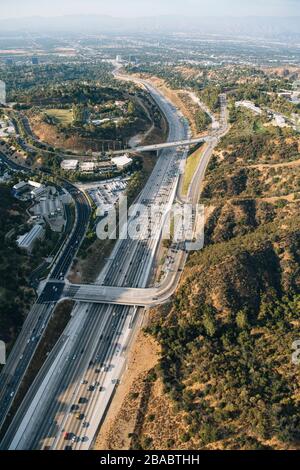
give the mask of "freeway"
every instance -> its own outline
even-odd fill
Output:
[[[143,288],[135,287],[92,285],[84,285],[68,284],[62,293],[62,299],[68,298],[78,302],[91,303],[108,303],[114,305],[122,305],[138,307],[152,307],[164,304],[169,301],[177,286],[187,257],[186,250],[177,250],[177,254],[175,258],[173,266],[164,280],[157,287],[147,287]]]
[[[176,251],[176,255],[172,267],[167,276],[160,285],[150,288],[133,288],[121,286],[120,287],[104,285],[91,285],[67,284],[62,292],[62,298],[68,298],[80,302],[103,303],[108,303],[116,305],[141,306],[152,307],[166,303],[175,291],[180,279],[180,274],[187,258],[185,250],[178,250],[173,248],[173,252]],[[202,154],[197,168],[195,172],[189,188],[187,196],[182,202],[189,202],[195,206],[198,202],[199,194],[203,181],[208,163],[215,147],[220,140],[215,136],[208,141],[207,145]],[[221,115],[220,117],[221,127],[218,125],[220,137],[228,131],[226,109],[226,99],[225,95],[221,95]],[[179,183],[179,194],[181,191],[181,186],[182,180]],[[181,174],[180,180],[184,179]],[[200,226],[200,231],[204,228]]]
[[[178,250],[172,249],[177,252],[171,268],[165,280],[154,288],[141,288],[117,287],[105,285],[87,285],[71,284],[67,283],[61,291],[63,299],[68,298],[79,302],[102,303],[108,303],[116,305],[141,306],[153,307],[167,302],[174,292],[180,279],[180,274],[185,264],[186,258],[186,250]],[[207,143],[206,147],[203,151],[197,168],[193,177],[186,197],[181,196],[181,188],[184,174],[180,174],[177,194],[177,198],[181,203],[188,202],[194,206],[197,204],[206,169],[214,149],[219,142],[219,138],[227,132],[228,128],[227,122],[226,99],[225,95],[220,95],[221,107],[221,112],[220,121],[217,125],[219,137],[213,135]]]
[[[71,265],[73,259],[86,233],[90,215],[90,206],[88,200],[85,195],[66,180],[62,180],[61,184],[72,196],[75,202],[76,214],[75,224],[71,233],[57,254],[54,263],[52,270],[46,280],[39,296],[28,314],[15,344],[0,375],[0,427],[3,425],[15,398],[23,378],[27,370],[45,329],[47,326],[55,308],[57,302],[61,296],[64,285],[57,281],[61,278],[65,277]],[[13,162],[2,153],[0,155],[1,160],[13,169],[29,173],[31,170],[24,168]],[[45,304],[44,299],[47,295],[48,302]]]
[[[76,304],[70,321],[62,336],[47,359],[17,412],[1,444],[1,448],[18,449],[87,449],[91,447],[115,388],[126,366],[126,354],[135,335],[141,325],[144,310],[131,306],[105,304],[92,304],[88,301]],[[143,289],[148,286],[151,278],[153,265],[160,237],[147,239],[118,239],[110,258],[98,278],[96,289],[105,286],[124,289]],[[186,161],[187,150],[165,148],[161,150],[155,168],[137,202],[149,207],[155,203],[164,207],[160,216],[155,222],[153,230],[159,235],[165,222],[165,216],[176,196],[182,175],[182,164]],[[146,84],[147,88],[165,115],[169,123],[169,142],[187,140],[189,130],[179,114],[175,112],[171,104],[152,85]],[[202,178],[216,140],[212,143],[208,143],[209,150],[205,153],[204,163],[192,184],[195,189],[191,190],[190,197],[196,199],[197,177]],[[187,255],[181,249],[181,256],[178,262],[183,265]]]
[[[63,183],[64,188],[70,193],[76,204],[76,216],[75,227],[64,248],[62,253],[60,253],[49,276],[49,280],[57,279],[64,279],[68,271],[77,252],[81,242],[84,238],[88,225],[91,211],[89,202],[84,192],[81,191],[76,187],[70,183],[64,180]]]
[[[31,449],[40,448],[63,449],[68,444],[74,448],[89,448],[92,444],[94,436],[124,367],[127,348],[142,318],[141,309],[127,306],[97,305],[82,303],[75,308],[69,325],[53,352],[48,358],[20,407],[1,444],[1,448]],[[159,242],[159,237],[148,240],[118,239],[112,254],[98,279],[97,284],[120,286],[146,287],[151,277],[153,262]],[[187,150],[167,149],[162,149],[153,172],[137,201],[148,207],[156,203],[166,207],[154,225],[153,230],[160,233],[168,206],[174,200],[180,175],[181,162],[186,159]],[[168,141],[177,141],[188,140],[189,130],[183,119],[157,90],[149,85],[149,90],[170,123]],[[78,408],[82,411],[79,417],[73,411]],[[41,393],[46,385],[48,394]]]

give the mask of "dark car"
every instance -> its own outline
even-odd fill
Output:
[[[79,400],[79,404],[83,404],[88,402],[88,399],[84,397],[80,397]]]

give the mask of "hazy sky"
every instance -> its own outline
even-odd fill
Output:
[[[147,16],[171,14],[177,14],[189,16],[203,16],[207,15],[216,16],[226,15],[227,16],[245,16],[249,15],[274,16],[300,16],[300,0],[0,0],[0,18],[17,17],[37,15],[44,16],[56,16],[72,14],[102,14],[116,16]]]

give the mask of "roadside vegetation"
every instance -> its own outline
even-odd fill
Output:
[[[148,384],[135,433],[131,440],[132,448],[161,449],[299,449],[300,435],[299,375],[297,366],[291,363],[292,343],[298,339],[300,322],[299,272],[300,240],[299,196],[299,138],[293,130],[270,127],[265,116],[256,117],[244,110],[235,110],[229,99],[231,128],[215,150],[209,166],[201,200],[207,208],[204,250],[191,254],[178,289],[169,305],[153,310],[148,333],[155,337],[161,349],[160,359],[156,367],[150,371],[146,379]]]
[[[27,205],[13,198],[10,187],[6,185],[0,185],[0,216],[1,222],[0,239],[0,323],[1,339],[7,344],[9,349],[19,332],[24,320],[26,313],[29,309],[34,297],[34,291],[29,287],[28,278],[30,274],[33,260],[16,246],[15,239],[21,228],[26,226],[27,217],[25,212]]]
[[[31,254],[18,248],[16,240],[19,235],[23,234],[31,228],[27,223],[29,216],[26,212],[31,203],[19,201],[12,196],[12,185],[0,184],[0,217],[1,221],[0,238],[0,329],[1,335],[0,339],[6,343],[9,352],[23,324],[25,318],[36,296],[31,284],[33,279],[33,275],[44,262],[44,258],[50,255],[57,245],[59,235],[47,227],[44,241],[37,241]]]
[[[199,162],[203,152],[203,149],[202,144],[200,147],[191,151],[187,158],[182,187],[182,193],[185,197],[186,196],[190,185],[196,170],[199,164]]]

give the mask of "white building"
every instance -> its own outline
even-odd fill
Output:
[[[101,125],[103,123],[110,122],[111,119],[109,118],[104,118],[102,119],[97,119],[91,120],[91,123],[97,126],[97,125]]]
[[[28,183],[23,181],[22,181],[20,182],[19,182],[13,186],[13,190],[17,193],[22,192],[26,190],[27,190],[28,186]]]
[[[61,168],[64,170],[77,170],[78,164],[78,160],[73,159],[63,160],[61,163]]]
[[[87,162],[81,162],[79,166],[81,172],[93,172],[95,168],[95,162],[89,161],[85,161]]]
[[[43,185],[39,185],[41,186],[35,187],[30,192],[30,194],[33,199],[37,198],[41,196],[47,192],[47,188]]]
[[[29,185],[35,188],[39,188],[43,186],[42,183],[37,182],[35,181],[29,180],[28,183]]]
[[[0,137],[3,138],[8,137],[16,132],[12,122],[11,121],[7,119],[3,120],[1,118],[0,123]],[[0,103],[1,105],[1,100]]]
[[[35,241],[43,239],[45,232],[42,226],[40,225],[35,225],[30,231],[21,236],[17,238],[17,244],[20,248],[24,249],[30,253],[32,251]]]
[[[125,154],[124,155],[112,158],[112,163],[116,165],[119,170],[122,170],[126,168],[132,164],[132,159],[127,156],[129,155]]]
[[[285,127],[287,125],[285,119],[282,115],[275,113],[274,114],[274,124],[279,127]]]

